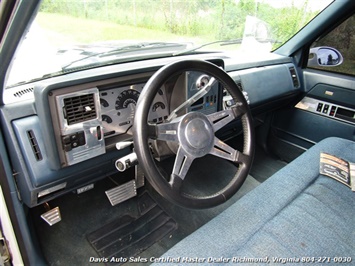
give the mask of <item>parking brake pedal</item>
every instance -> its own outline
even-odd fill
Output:
[[[45,204],[45,209],[48,211],[41,215],[41,218],[45,221],[51,226],[61,221],[61,215],[59,207],[56,207],[52,209],[51,210],[48,203]]]
[[[114,206],[133,197],[137,195],[136,187],[136,183],[135,180],[132,180],[128,182],[116,187],[106,191],[105,192],[112,206]]]

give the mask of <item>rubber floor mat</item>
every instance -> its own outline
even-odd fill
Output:
[[[173,231],[177,228],[177,223],[165,212],[154,201],[147,192],[144,192],[139,199],[138,203],[140,212],[140,217],[134,217],[127,215],[121,217],[87,235],[87,238],[93,247],[105,263],[107,265],[119,265],[134,260],[138,254],[145,250]]]

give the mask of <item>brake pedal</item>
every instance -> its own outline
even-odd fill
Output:
[[[45,221],[51,226],[61,221],[61,215],[59,207],[56,207],[52,209],[49,209],[49,205],[47,203],[45,207],[45,208],[49,210],[40,216]]]
[[[114,206],[133,197],[137,195],[136,187],[136,183],[135,180],[132,180],[128,182],[116,187],[109,190],[105,191],[105,193],[109,200],[112,206]]]

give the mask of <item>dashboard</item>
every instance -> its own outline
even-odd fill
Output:
[[[116,142],[131,141],[136,104],[144,87],[151,76],[161,67],[177,59],[166,58],[142,62],[135,62],[117,66],[110,66],[73,73],[49,79],[45,81],[22,85],[6,91],[10,103],[0,110],[3,124],[8,131],[3,132],[6,139],[15,171],[14,176],[23,202],[28,206],[33,207],[66,193],[85,186],[112,174],[118,174],[115,165],[116,160],[125,156],[131,152],[130,148],[116,150]],[[227,59],[217,59],[208,60],[225,69],[241,90],[248,94],[253,114],[271,108],[265,103],[272,103],[299,92],[299,87],[293,82],[291,70],[295,68],[288,58],[273,58],[264,60],[262,67],[250,64],[245,69],[238,69],[242,64],[236,66]],[[190,70],[171,77],[158,91],[152,103],[148,116],[148,123],[163,123],[171,112],[197,92],[209,81],[210,76],[198,71]],[[185,112],[201,112],[208,115],[227,107],[231,99],[220,83],[215,83],[209,92],[185,110]],[[161,159],[167,154],[175,152],[173,147],[157,141],[151,145],[155,156],[161,152]],[[235,124],[226,126],[234,135],[238,130]],[[205,59],[196,55],[196,59]],[[274,79],[277,75],[279,80]]]

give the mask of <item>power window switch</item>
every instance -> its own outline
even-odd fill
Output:
[[[332,106],[329,114],[330,116],[334,116],[335,115],[336,107],[337,106]]]
[[[327,114],[329,109],[329,105],[327,104],[325,104],[323,109],[323,113],[326,114]]]
[[[321,112],[323,105],[322,103],[318,103],[317,110],[317,112]]]

